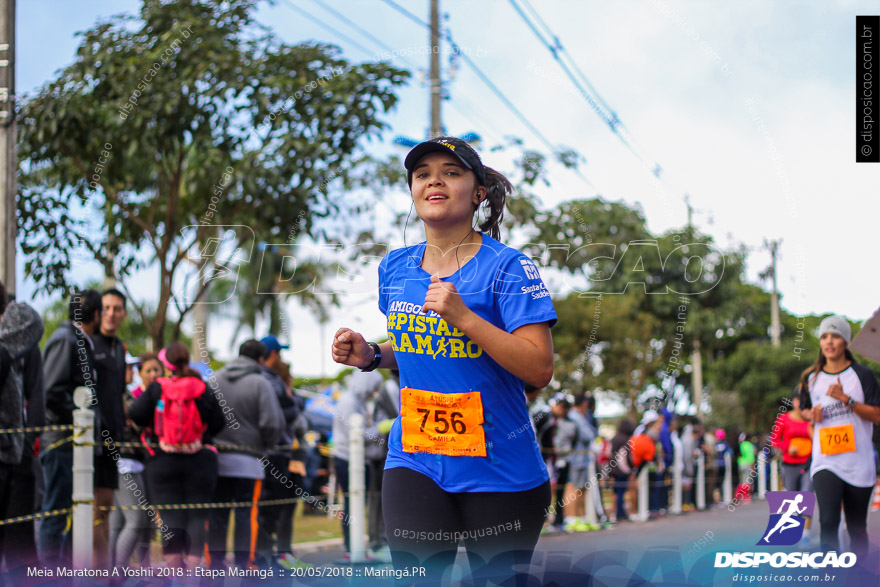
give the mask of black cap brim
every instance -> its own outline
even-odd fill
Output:
[[[485,185],[485,172],[479,158],[475,152],[466,154],[476,159],[473,163],[468,161],[468,157],[460,155],[454,148],[449,146],[472,150],[472,148],[463,141],[459,139],[435,139],[430,141],[426,141],[414,147],[407,155],[404,162],[404,166],[407,171],[408,184],[412,186],[412,174],[416,165],[426,155],[435,152],[440,152],[453,155],[465,168],[471,171],[475,174],[480,185]],[[451,141],[454,141],[462,144],[455,144]]]

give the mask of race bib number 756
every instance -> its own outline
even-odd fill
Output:
[[[486,456],[485,433],[482,424],[484,419],[480,392],[452,393],[440,393],[404,387],[401,391],[401,402],[402,444],[404,452],[415,453],[419,452],[452,456]]]

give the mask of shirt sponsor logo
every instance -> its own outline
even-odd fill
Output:
[[[529,259],[519,259],[527,278],[531,280],[541,280],[538,270],[533,261]]]

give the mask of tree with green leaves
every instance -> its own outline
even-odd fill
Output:
[[[743,321],[744,308],[738,303],[742,282],[744,252],[735,250],[720,251],[711,238],[689,227],[657,237],[649,232],[641,209],[599,198],[566,202],[536,215],[536,233],[529,253],[574,279],[568,284],[575,291],[557,302],[561,319],[553,331],[555,348],[559,358],[556,377],[563,387],[584,390],[600,388],[617,392],[633,413],[637,408],[637,400],[651,385],[668,390],[682,376],[692,350],[712,348],[720,330],[728,337],[736,335],[749,321]]]
[[[139,16],[113,16],[83,33],[74,63],[24,101],[19,116],[19,218],[27,275],[46,291],[70,293],[77,264],[84,258],[97,260],[116,279],[149,330],[155,349],[163,345],[170,308],[177,310],[174,332],[215,279],[252,259],[227,263],[259,241],[282,242],[294,224],[311,237],[331,238],[334,225],[319,219],[357,213],[344,199],[331,197],[327,187],[330,179],[352,177],[365,157],[358,144],[384,130],[380,117],[396,105],[395,90],[407,81],[408,73],[384,63],[351,63],[340,57],[338,48],[316,42],[290,46],[258,26],[252,17],[258,0],[144,0]],[[152,321],[129,287],[132,274],[148,266],[158,271],[157,303]],[[199,265],[199,280],[186,295],[174,295],[189,260]],[[219,242],[233,245],[228,259],[215,250]]]

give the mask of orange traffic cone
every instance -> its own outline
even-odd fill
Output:
[[[876,482],[874,489],[873,498],[871,509],[871,511],[880,511],[880,482]]]

